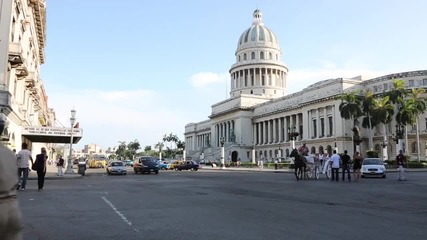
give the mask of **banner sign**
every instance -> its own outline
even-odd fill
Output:
[[[23,127],[22,128],[22,135],[34,135],[41,136],[39,135],[50,136],[71,136],[71,128],[50,127],[39,127],[25,126]],[[77,128],[73,128],[73,137],[82,137],[83,133],[83,129]]]

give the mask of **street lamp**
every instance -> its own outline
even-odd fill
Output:
[[[223,137],[220,138],[221,148],[221,168],[224,169],[225,169],[224,156],[224,148],[225,138]]]
[[[73,136],[73,130],[76,118],[75,119],[76,114],[76,110],[74,109],[72,109],[71,112],[71,119],[70,117],[71,129],[70,146],[69,157],[67,163],[67,168],[65,172],[65,174],[72,174],[74,173],[72,167],[73,166],[72,159],[72,154]]]
[[[399,154],[400,150],[403,150],[401,144],[402,146],[402,141],[404,133],[404,126],[400,124],[396,124],[395,127],[396,129],[395,134],[392,134],[392,138],[396,143],[396,154]]]
[[[295,142],[296,138],[300,135],[298,134],[300,133],[296,132],[296,126],[290,126],[292,127],[288,127],[288,135],[289,137],[292,141],[292,149],[295,149]]]

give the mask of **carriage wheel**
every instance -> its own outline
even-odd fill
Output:
[[[329,180],[331,177],[332,173],[331,166],[328,164],[326,171],[326,176]]]
[[[320,174],[319,167],[316,166],[315,169],[315,179],[319,180],[318,179],[320,178]]]
[[[311,168],[309,168],[308,170],[307,168],[306,175],[308,179],[311,179],[313,175],[313,172]]]

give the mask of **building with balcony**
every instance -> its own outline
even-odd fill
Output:
[[[0,116],[6,123],[5,131],[0,135],[2,143],[12,149],[20,150],[22,142],[27,142],[33,153],[38,153],[41,147],[46,147],[53,158],[55,143],[71,143],[71,125],[69,129],[55,126],[55,110],[48,107],[48,97],[42,80],[40,76],[40,69],[45,60],[46,32],[46,0],[2,0],[0,6]],[[77,143],[82,137],[82,129],[73,129],[73,142]]]
[[[391,74],[371,79],[365,79],[360,76],[349,78],[338,78],[322,80],[305,88],[298,92],[287,94],[287,76],[288,68],[282,61],[282,51],[277,38],[273,32],[265,26],[262,20],[262,13],[258,9],[254,11],[252,25],[242,33],[239,39],[235,53],[235,62],[230,69],[230,95],[228,99],[212,105],[212,111],[209,119],[200,122],[186,124],[185,131],[186,155],[196,160],[219,161],[221,152],[221,139],[225,141],[225,161],[272,161],[278,157],[288,157],[292,148],[292,133],[298,133],[295,142],[297,149],[304,141],[312,154],[326,152],[331,153],[334,148],[341,152],[345,149],[350,153],[354,152],[356,147],[353,140],[353,122],[341,118],[339,107],[341,101],[335,98],[345,92],[360,90],[371,90],[376,95],[392,89],[394,79],[402,79],[408,89],[415,87],[427,88],[427,70],[414,71]],[[391,122],[385,129],[387,138],[386,144],[389,160],[395,157],[397,145],[393,140],[395,122]],[[427,115],[421,115],[418,122],[424,122],[420,126],[420,135],[421,157],[425,160],[427,153]],[[384,129],[380,126],[373,129],[373,148],[381,154],[384,143]],[[415,131],[408,131],[407,154],[412,155],[416,158],[417,153]],[[369,149],[368,133],[366,129],[360,128],[360,146],[362,154]]]

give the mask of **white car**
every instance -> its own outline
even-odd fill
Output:
[[[119,161],[112,161],[108,163],[106,170],[108,175],[116,174],[125,175],[127,174],[127,170],[125,164],[123,162]]]
[[[361,177],[379,176],[383,178],[386,178],[386,170],[384,162],[379,158],[365,158],[363,162],[362,161],[361,173]]]

